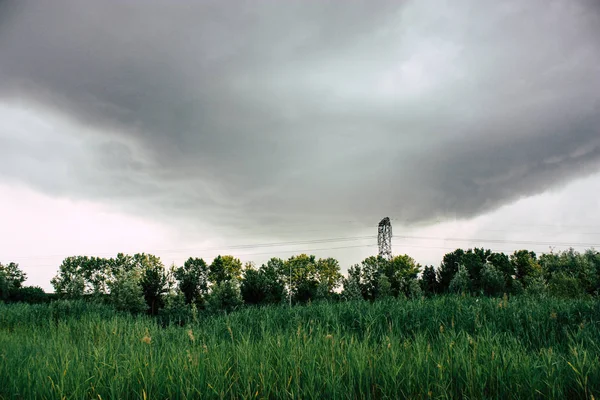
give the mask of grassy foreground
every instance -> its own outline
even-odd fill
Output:
[[[365,302],[245,309],[226,316],[201,317],[183,327],[175,326],[161,327],[153,319],[119,314],[104,306],[76,302],[45,305],[0,305],[0,398],[95,399],[137,398],[143,399],[236,398],[393,398],[578,398],[585,399],[600,398],[600,306],[598,301],[514,298],[509,300],[480,298],[439,297],[425,300],[391,300],[372,304]]]

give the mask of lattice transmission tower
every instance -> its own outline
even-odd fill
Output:
[[[389,217],[385,217],[379,222],[378,229],[378,239],[379,255],[388,260],[392,259],[392,250],[391,246],[392,232],[392,228],[391,223]]]

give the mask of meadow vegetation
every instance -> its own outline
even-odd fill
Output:
[[[303,306],[279,306],[249,307],[227,314],[216,315],[194,314],[184,320],[162,321],[143,315],[134,316],[116,311],[110,306],[82,301],[60,301],[38,305],[16,304],[0,305],[0,398],[96,399],[121,398],[157,399],[224,398],[345,398],[500,398],[511,399],[548,398],[591,399],[600,393],[600,306],[596,300],[537,299],[526,296],[493,298],[447,295],[426,299],[388,299],[371,302],[360,300],[334,303],[325,301]]]
[[[159,258],[149,254],[123,255],[108,259],[80,256],[65,258],[52,282],[56,293],[49,295],[39,288],[23,286],[26,276],[15,263],[0,266],[0,399],[25,398],[70,399],[138,398],[143,399],[237,398],[294,399],[321,398],[423,398],[548,398],[591,399],[600,395],[600,301],[600,253],[591,249],[583,253],[572,250],[539,256],[525,249],[509,255],[482,249],[457,250],[446,255],[439,268],[419,265],[406,254],[391,258],[369,257],[341,274],[338,261],[301,254],[285,260],[273,258],[259,268],[230,256],[218,256],[209,265],[202,258],[190,258],[181,266],[164,267]]]

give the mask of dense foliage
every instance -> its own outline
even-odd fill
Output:
[[[439,267],[420,265],[408,255],[398,255],[389,260],[374,255],[348,268],[346,276],[342,276],[339,262],[332,258],[317,259],[314,255],[300,254],[287,259],[273,258],[259,267],[249,262],[244,267],[240,260],[230,255],[218,256],[209,264],[201,258],[190,257],[182,266],[165,267],[159,257],[150,254],[118,255],[110,259],[82,256],[66,257],[60,266],[58,273],[51,281],[57,297],[64,299],[89,298],[114,305],[118,309],[134,313],[144,312],[157,316],[165,315],[164,309],[168,301],[171,309],[183,299],[182,309],[178,313],[232,311],[244,305],[304,304],[316,301],[345,301],[363,299],[371,301],[387,298],[416,298],[438,294],[452,293],[491,296],[526,294],[542,297],[579,298],[599,296],[600,292],[600,252],[591,249],[581,253],[571,249],[562,252],[537,255],[532,251],[520,250],[508,255],[481,248],[465,250],[459,249],[445,255]],[[0,301],[37,303],[47,301],[49,297],[38,287],[23,287],[26,276],[16,263],[0,264]]]
[[[43,304],[0,304],[0,398],[436,398],[592,398],[600,393],[600,347],[596,344],[600,333],[600,254],[592,249],[581,253],[572,250],[540,255],[524,250],[507,255],[482,249],[457,250],[445,255],[441,267],[421,266],[406,254],[392,258],[370,257],[355,265],[343,277],[336,259],[301,254],[284,260],[275,257],[259,267],[230,256],[217,256],[210,265],[200,258],[190,258],[181,266],[165,267],[159,258],[148,254],[123,255],[108,259],[78,256],[65,259],[52,283],[57,293],[48,295],[39,288],[23,286],[26,276],[17,264],[0,265],[0,303],[22,302]]]
[[[600,308],[597,300],[538,299],[527,296],[496,298],[445,295],[426,299],[389,299],[375,301],[323,302],[302,306],[249,307],[226,315],[191,314],[184,318],[176,313],[168,313],[180,323],[161,325],[147,315],[134,316],[116,311],[110,306],[79,300],[61,300],[41,305],[0,305],[0,398],[94,399],[123,398],[141,399],[238,398],[420,398],[591,399],[600,395],[600,349],[596,341],[600,334]],[[184,304],[186,297],[180,294],[178,298],[166,300],[165,310],[172,306],[172,301]]]

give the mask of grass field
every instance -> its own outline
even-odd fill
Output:
[[[591,300],[536,300],[527,298],[497,299],[461,297],[437,297],[432,299],[326,304],[292,307],[248,308],[225,316],[201,317],[183,326],[160,326],[150,318],[118,314],[104,306],[79,302],[38,305],[0,305],[0,398],[95,399],[137,398],[142,399],[235,398],[341,398],[503,398],[600,398],[600,302]]]

